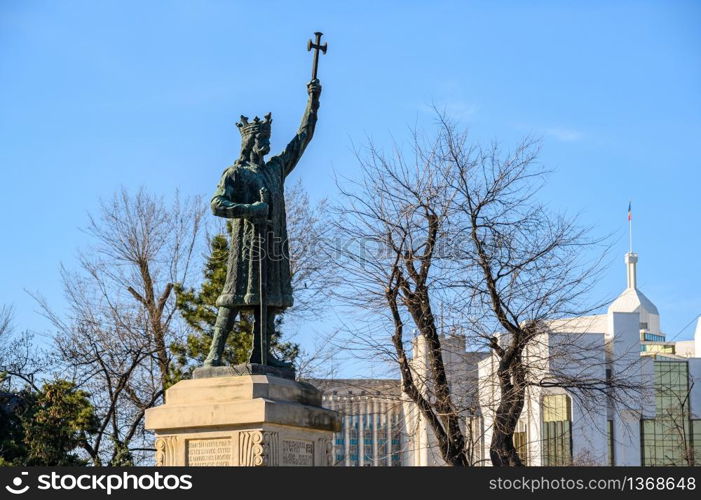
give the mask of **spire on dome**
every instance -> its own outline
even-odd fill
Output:
[[[629,201],[627,216],[629,231],[629,251],[625,256],[625,260],[627,268],[627,288],[637,289],[637,271],[636,267],[638,258],[637,254],[633,252],[632,237],[632,202]]]
[[[627,267],[627,288],[632,289],[637,289],[637,268],[638,254],[629,252],[625,254],[625,260]]]

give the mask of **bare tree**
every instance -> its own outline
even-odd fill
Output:
[[[10,336],[12,331],[13,311],[11,307],[3,305],[0,309],[0,386],[7,383],[9,359],[11,352],[7,349],[11,341]]]
[[[32,333],[26,330],[16,332],[14,326],[14,308],[4,305],[0,309],[0,387],[5,386],[10,390],[17,389],[16,380],[36,391],[42,374],[45,370],[45,354],[34,345]]]
[[[290,252],[290,264],[295,304],[289,313],[310,319],[318,316],[326,308],[325,301],[329,296],[329,290],[336,280],[335,268],[325,257],[323,250],[325,243],[331,236],[331,225],[328,200],[324,198],[315,204],[311,202],[308,194],[303,187],[300,180],[286,191],[287,209],[287,222]]]
[[[366,309],[389,312],[392,327],[391,342],[401,375],[403,392],[416,406],[435,434],[444,460],[451,465],[471,465],[466,449],[466,439],[461,424],[460,410],[455,403],[449,382],[431,299],[443,290],[446,277],[436,254],[441,238],[444,238],[452,203],[452,193],[446,188],[444,166],[434,153],[440,146],[436,143],[424,145],[415,134],[413,144],[413,157],[407,160],[399,150],[393,157],[387,157],[371,143],[366,155],[359,155],[362,178],[357,182],[347,181],[341,189],[345,202],[338,210],[336,247],[331,250],[340,253],[339,263],[345,274],[344,287],[337,290],[341,299]],[[428,362],[428,381],[412,366],[405,331],[406,322],[411,322],[426,342]]]
[[[453,167],[449,183],[455,190],[456,236],[465,246],[460,246],[456,257],[464,268],[460,285],[465,287],[466,307],[479,321],[471,321],[474,332],[486,338],[499,359],[496,375],[499,384],[500,400],[495,412],[490,453],[493,465],[522,465],[513,441],[513,436],[525,402],[525,390],[529,383],[528,365],[525,356],[527,346],[547,331],[544,321],[557,316],[587,289],[586,282],[590,270],[578,268],[577,252],[582,251],[584,233],[563,217],[554,217],[532,199],[543,172],[536,164],[539,144],[529,139],[524,140],[512,153],[502,153],[496,144],[484,149],[467,143],[467,135],[460,135],[452,124],[442,118],[438,155]],[[499,330],[507,335],[496,336]]]
[[[80,253],[78,270],[61,269],[68,310],[66,314],[56,314],[40,296],[36,298],[56,329],[54,341],[58,363],[84,388],[90,392],[100,420],[99,431],[84,447],[95,465],[131,463],[142,445],[144,411],[162,401],[166,390],[177,379],[169,346],[179,334],[173,291],[174,284],[187,282],[201,230],[204,207],[198,198],[182,202],[177,195],[171,204],[142,190],[133,195],[123,190],[101,205],[99,214],[90,217],[86,232],[92,239],[93,245]]]
[[[13,311],[11,307],[4,305],[0,308],[0,338],[5,337],[10,334],[12,324],[13,316]]]
[[[473,465],[474,438],[466,423],[476,410],[474,397],[476,386],[457,390],[445,362],[445,342],[437,326],[436,303],[449,309],[452,320],[451,330],[460,332],[474,349],[493,353],[498,360],[494,376],[497,385],[490,455],[493,465],[523,465],[513,441],[528,386],[561,386],[600,403],[611,395],[615,380],[604,375],[577,380],[571,369],[543,371],[543,361],[558,367],[552,356],[569,355],[565,350],[540,349],[547,341],[552,320],[584,314],[596,308],[587,304],[591,287],[602,270],[603,240],[588,238],[588,229],[579,227],[574,220],[549,212],[535,197],[547,173],[538,163],[539,141],[527,138],[511,151],[502,151],[496,143],[484,148],[474,143],[442,114],[438,113],[438,131],[431,139],[413,132],[412,149],[407,156],[399,146],[388,156],[371,144],[366,153],[360,154],[361,181],[346,181],[341,188],[344,201],[339,207],[336,225],[339,261],[346,276],[338,295],[349,304],[387,313],[392,325],[391,342],[402,379],[403,392],[418,409],[435,436],[444,462],[454,465]],[[405,336],[406,323],[410,323],[426,345],[426,361],[422,371],[413,366]],[[603,367],[603,348],[573,343],[572,364],[587,365],[592,358]],[[638,387],[621,380],[619,387],[632,391]],[[458,400],[466,391],[474,396]],[[370,341],[382,346],[381,339]]]
[[[451,166],[448,184],[455,192],[451,249],[460,270],[456,286],[463,291],[459,305],[472,316],[466,326],[478,338],[484,339],[498,359],[495,374],[499,397],[494,413],[490,451],[492,465],[522,465],[512,438],[524,406],[527,386],[565,388],[585,412],[612,405],[624,408],[643,394],[644,388],[636,376],[639,370],[637,356],[627,365],[620,359],[617,371],[608,370],[603,337],[598,344],[586,335],[561,328],[571,319],[590,314],[604,303],[592,301],[592,287],[602,275],[608,248],[608,237],[591,238],[591,228],[579,226],[576,219],[552,212],[536,197],[548,173],[538,162],[540,142],[527,137],[511,151],[504,151],[496,144],[485,147],[469,143],[467,135],[439,113],[440,133],[438,156]],[[553,327],[559,321],[561,335]]]
[[[324,198],[313,204],[301,181],[297,181],[286,191],[287,209],[287,223],[290,253],[290,265],[294,295],[294,306],[284,313],[292,318],[310,321],[320,319],[328,310],[332,291],[338,279],[337,267],[327,258],[325,251],[333,234],[331,215],[328,200]],[[334,330],[322,334],[311,343],[299,347],[299,352],[295,360],[296,373],[301,378],[330,376],[337,367],[339,349],[335,342],[339,332]]]

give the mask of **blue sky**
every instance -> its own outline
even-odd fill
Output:
[[[142,185],[159,194],[212,194],[220,173],[238,154],[239,138],[234,124],[240,114],[274,113],[273,151],[280,149],[295,131],[305,102],[311,59],[304,46],[314,30],[326,33],[329,53],[321,58],[319,75],[324,87],[317,135],[295,173],[314,198],[335,197],[333,172],[352,174],[356,166],[351,149],[369,136],[381,143],[404,135],[410,125],[431,126],[431,104],[443,107],[479,140],[497,139],[508,145],[527,133],[543,136],[542,162],[554,171],[542,195],[552,208],[577,215],[601,234],[613,233],[616,247],[608,277],[600,283],[599,293],[613,297],[625,287],[626,211],[629,199],[633,202],[636,251],[640,252],[639,286],[660,308],[663,329],[673,337],[701,311],[701,263],[696,255],[701,247],[701,158],[701,3],[679,1],[381,2],[85,1],[1,0],[0,5],[0,225],[3,237],[0,247],[0,304],[14,304],[18,327],[43,331],[48,327],[25,290],[38,290],[60,308],[59,263],[74,266],[76,250],[87,242],[80,228],[101,197],[108,197],[122,185],[133,190]],[[693,324],[676,338],[690,338]]]

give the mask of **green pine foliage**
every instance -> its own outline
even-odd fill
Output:
[[[114,453],[109,465],[113,467],[121,467],[134,466],[133,456],[127,445],[121,442],[117,441],[113,439]]]
[[[0,466],[25,465],[27,452],[24,440],[25,433],[21,418],[22,414],[26,411],[27,391],[16,393],[4,392],[0,393]]]
[[[89,394],[76,388],[74,383],[63,380],[45,384],[37,395],[31,412],[24,422],[25,436],[24,440],[27,448],[27,465],[56,465],[60,466],[83,465],[86,463],[72,452],[87,440],[87,436],[96,432],[98,424],[94,409],[89,400]]]
[[[79,448],[87,441],[88,436],[96,432],[98,423],[94,409],[88,398],[89,394],[77,388],[74,383],[63,380],[57,380],[52,382],[48,382],[37,392],[26,389],[15,394],[5,394],[0,401],[0,411],[2,415],[0,427],[0,465],[27,466],[67,466],[86,465],[87,461],[79,457],[74,451]]]
[[[198,290],[185,288],[180,285],[175,286],[177,308],[191,330],[185,341],[170,346],[179,367],[178,376],[183,379],[195,366],[201,366],[209,351],[218,310],[216,301],[225,285],[231,226],[227,223],[227,234],[218,234],[211,238],[209,252],[204,268],[204,278]],[[253,316],[252,311],[244,311],[240,315],[227,339],[223,357],[225,362],[229,364],[247,363],[252,348]],[[276,332],[271,341],[271,349],[276,356],[292,363],[300,352],[297,344],[281,341],[279,328],[283,320],[279,316],[276,322]]]

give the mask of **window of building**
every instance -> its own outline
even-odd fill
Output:
[[[643,336],[643,340],[645,341],[660,342],[664,342],[665,340],[665,336],[663,335],[659,335],[648,332],[644,332]]]
[[[467,418],[467,430],[468,428],[467,436],[470,440],[472,446],[468,447],[471,451],[470,460],[474,463],[479,462],[484,458],[483,422],[482,418],[478,416],[471,416]]]
[[[571,464],[572,459],[571,412],[571,406],[570,399],[567,395],[561,394],[555,395],[547,395],[543,397],[542,404],[543,426],[542,424],[543,444],[542,448],[543,458],[543,465],[548,466],[559,466]]]
[[[559,394],[557,395],[546,395],[543,399],[543,420],[546,422],[561,421],[570,420],[570,398],[564,394]]]
[[[641,423],[641,445],[642,465],[655,466],[691,465],[695,460],[695,434],[701,433],[701,429],[696,429],[690,417],[688,405],[689,386],[688,381],[688,367],[687,362],[656,360],[654,364],[655,380],[656,414],[654,419],[644,419]]]
[[[675,346],[666,344],[641,344],[641,352],[657,353],[662,354],[675,354]]]
[[[513,439],[514,446],[523,464],[527,466],[528,464],[527,441],[527,433],[524,429],[524,431],[520,431],[514,432]]]

